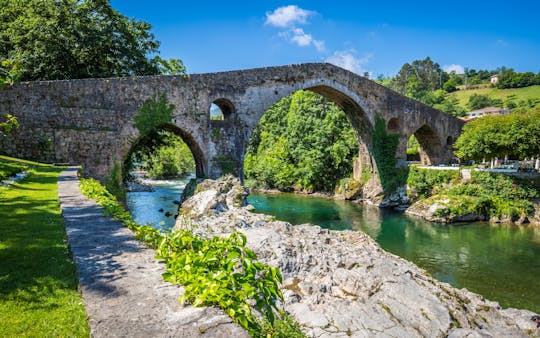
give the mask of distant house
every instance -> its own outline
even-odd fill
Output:
[[[490,77],[490,82],[492,85],[496,85],[499,79],[500,74],[495,74]]]
[[[491,115],[506,115],[510,113],[510,109],[505,108],[493,107],[486,107],[484,108],[472,111],[466,113],[466,116],[459,118],[465,121],[469,121],[477,118],[486,116]]]

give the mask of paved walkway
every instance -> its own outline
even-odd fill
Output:
[[[62,172],[58,184],[61,207],[66,226],[68,238],[77,268],[80,284],[93,337],[247,337],[247,334],[219,309],[211,307],[201,308],[188,306],[184,307],[178,304],[178,297],[184,289],[162,281],[161,275],[165,267],[154,259],[154,251],[147,248],[135,239],[133,233],[119,223],[103,216],[101,208],[92,200],[87,199],[78,189],[77,168],[71,168]]]

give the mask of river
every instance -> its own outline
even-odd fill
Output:
[[[251,194],[248,199],[257,212],[273,215],[277,218],[295,224],[312,223],[328,229],[341,230],[351,229],[364,231],[378,242],[382,248],[415,263],[429,272],[433,277],[459,288],[466,288],[498,302],[504,307],[526,308],[540,313],[540,228],[511,225],[491,225],[487,223],[467,223],[456,225],[440,225],[409,217],[399,213],[347,202],[289,194],[268,195],[264,194]],[[172,201],[177,200],[187,180],[180,180],[164,184],[157,182],[153,193],[128,193],[128,207],[138,223],[151,223],[166,230],[171,228],[174,223],[173,217],[165,217],[165,210],[176,215],[177,207]]]

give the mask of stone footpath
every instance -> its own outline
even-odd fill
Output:
[[[178,305],[178,297],[184,292],[182,288],[162,281],[161,275],[164,271],[164,266],[155,260],[153,251],[136,240],[133,233],[119,223],[103,216],[101,207],[81,193],[78,186],[77,169],[71,168],[62,172],[58,183],[60,202],[69,241],[76,265],[92,336],[101,337],[249,337],[245,331],[232,322],[230,318],[219,309],[211,307],[195,307]]]

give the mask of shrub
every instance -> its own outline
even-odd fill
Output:
[[[456,183],[460,178],[460,174],[459,171],[447,170],[440,170],[422,169],[410,166],[407,181],[407,185],[413,195],[417,195],[424,198],[430,196],[436,188],[444,184]]]

